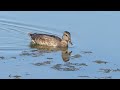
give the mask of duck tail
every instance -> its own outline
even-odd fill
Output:
[[[32,33],[30,32],[27,34],[30,36],[32,36]]]

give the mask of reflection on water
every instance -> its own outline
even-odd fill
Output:
[[[36,44],[30,43],[30,47],[33,48],[34,48],[38,49],[40,53],[46,53],[50,52],[48,53],[53,52],[61,51],[61,56],[64,62],[66,62],[70,60],[70,58],[72,51],[69,51],[68,48],[58,48],[46,46]]]

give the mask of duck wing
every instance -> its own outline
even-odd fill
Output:
[[[33,41],[38,44],[51,46],[55,46],[59,45],[59,44],[61,40],[62,39],[58,37],[53,35],[41,34],[37,34],[35,33],[30,35]]]
[[[33,33],[35,34],[29,34],[30,37],[32,37],[30,38],[34,40],[38,38],[39,39],[47,40],[48,39],[55,39],[59,41],[61,41],[61,38],[58,37],[54,35],[41,34]]]

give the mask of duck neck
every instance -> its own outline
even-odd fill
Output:
[[[68,41],[64,40],[61,41],[61,46],[64,47],[68,47]]]

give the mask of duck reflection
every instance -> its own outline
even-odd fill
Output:
[[[35,48],[44,52],[52,52],[61,51],[61,56],[64,62],[66,62],[70,60],[70,58],[72,51],[70,51],[69,52],[68,47],[63,48],[59,48],[49,47],[51,46],[47,47],[49,46],[44,46],[36,44],[35,44],[31,42],[30,45],[31,48]]]
[[[68,49],[64,50],[62,50],[62,54],[61,55],[64,62],[66,62],[70,60],[70,58],[72,51],[68,51]]]

